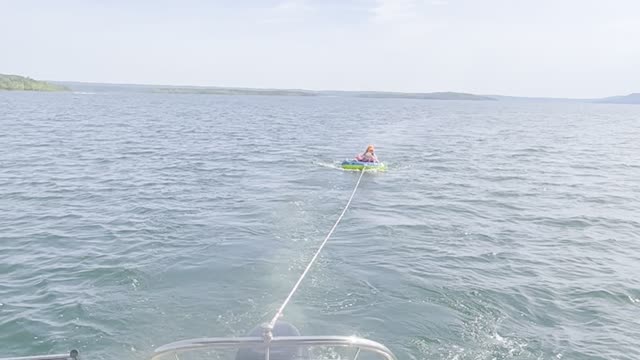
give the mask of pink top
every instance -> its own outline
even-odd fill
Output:
[[[375,154],[371,154],[367,152],[368,153],[361,154],[356,156],[355,158],[357,161],[364,162],[378,162],[378,160]]]

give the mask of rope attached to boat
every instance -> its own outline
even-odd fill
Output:
[[[271,322],[266,325],[265,332],[265,340],[269,341],[272,337],[271,331],[274,327],[277,321],[282,315],[282,313],[294,294],[314,263],[325,246],[340,222],[348,209],[358,188],[364,173],[365,173],[365,169],[363,168],[355,186],[344,209],[331,229],[324,239],[320,246],[299,278],[271,321]]]

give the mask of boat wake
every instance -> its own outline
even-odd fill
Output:
[[[322,167],[340,170],[344,170],[340,167],[341,162],[331,162],[319,161],[315,161],[314,164]]]

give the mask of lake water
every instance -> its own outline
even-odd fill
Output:
[[[384,343],[403,359],[640,359],[640,106],[569,103],[463,102],[325,97],[289,97],[174,95],[115,92],[89,94],[4,92],[0,100],[0,356],[17,356],[79,349],[86,359],[146,359],[157,345],[190,337],[242,335],[256,325],[270,319],[344,206],[359,174],[340,170],[337,164],[373,143],[389,170],[384,173],[366,173],[348,213],[284,315],[305,334],[361,335]]]

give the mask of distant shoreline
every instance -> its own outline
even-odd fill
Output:
[[[325,96],[336,97],[403,99],[447,100],[497,101],[489,96],[457,92],[408,93],[396,92],[368,91],[344,91],[322,90],[280,89],[239,88],[231,87],[180,86],[160,85],[116,84],[54,81],[53,83],[62,85],[76,91],[90,92],[123,91],[168,94],[192,94],[215,95],[256,96],[290,96],[313,97]]]
[[[382,99],[407,99],[430,100],[442,100],[508,102],[518,101],[533,102],[572,102],[595,103],[630,104],[640,104],[640,92],[624,96],[617,96],[604,98],[586,99],[511,96],[497,95],[483,95],[460,92],[441,92],[417,93],[378,91],[311,90],[297,89],[270,89],[229,87],[160,85],[128,84],[119,84],[80,82],[50,81],[50,82],[68,87],[75,91],[101,92],[110,91],[122,91],[168,94],[234,95],[239,96],[263,96],[344,97]]]
[[[17,75],[0,74],[0,91],[44,91],[48,92],[65,91],[71,90],[65,86],[51,83],[44,81],[35,80],[31,78]]]
[[[58,81],[40,81],[17,75],[0,75],[0,90],[19,91],[70,91],[90,93],[97,92],[136,92],[166,94],[190,94],[248,96],[286,96],[315,97],[320,96],[383,99],[449,100],[466,101],[490,101],[511,102],[515,101],[540,102],[571,102],[594,103],[623,104],[640,104],[640,93],[633,93],[628,95],[591,99],[550,98],[546,97],[527,97],[496,95],[482,95],[460,92],[438,92],[416,93],[380,91],[348,91],[326,90],[280,89],[271,89],[228,87],[202,86],[145,85],[141,84],[122,84]]]

